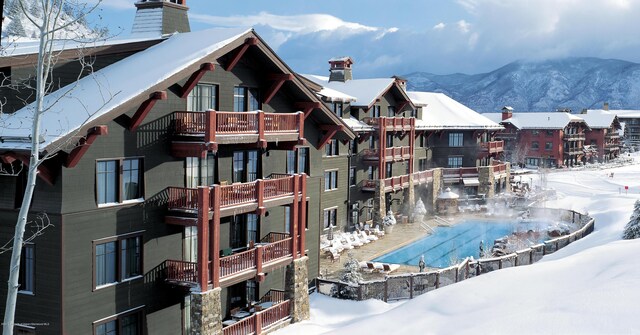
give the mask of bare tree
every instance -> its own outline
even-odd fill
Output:
[[[29,163],[26,167],[27,181],[16,225],[11,248],[7,245],[2,247],[6,250],[11,250],[11,261],[9,271],[8,289],[3,327],[3,335],[13,334],[17,296],[19,285],[19,275],[20,261],[29,210],[31,204],[39,167],[51,155],[41,155],[40,141],[41,135],[41,116],[50,106],[44,106],[44,99],[54,86],[51,76],[59,52],[55,47],[55,42],[59,41],[60,32],[85,19],[86,15],[96,9],[101,0],[89,6],[75,0],[38,0],[31,3],[31,7],[26,9],[24,1],[19,1],[20,12],[39,30],[39,39],[34,92],[35,101],[31,129],[31,137]],[[44,214],[34,219],[36,232],[26,239],[35,238],[40,230],[48,224],[48,217]],[[71,12],[74,16],[64,15]],[[34,5],[36,10],[38,14],[34,14]],[[70,12],[69,8],[75,8]]]

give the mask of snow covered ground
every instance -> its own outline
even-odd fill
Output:
[[[622,231],[630,216],[635,201],[640,198],[640,165],[636,165],[599,170],[551,172],[547,176],[548,186],[557,189],[558,200],[548,201],[547,206],[587,212],[596,219],[596,230],[589,236],[570,245],[532,265],[496,271],[436,290],[407,301],[389,304],[374,300],[360,302],[339,300],[316,294],[311,297],[311,319],[279,330],[276,335],[304,334],[469,334],[640,334],[640,324],[637,319],[640,296],[640,240],[621,240]],[[534,175],[534,186],[541,181]],[[624,186],[630,186],[627,195]],[[640,156],[633,157],[640,163]]]

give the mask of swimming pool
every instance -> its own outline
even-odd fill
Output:
[[[523,230],[523,225],[515,220],[511,222],[500,221],[467,220],[449,227],[436,227],[434,233],[408,245],[374,259],[375,262],[402,264],[417,266],[421,255],[424,255],[426,266],[441,268],[454,264],[463,259],[472,256],[478,259],[480,241],[484,241],[485,251],[489,251],[495,239],[508,235],[513,232]],[[538,226],[544,222],[527,222],[526,227]]]

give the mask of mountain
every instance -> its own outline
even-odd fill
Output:
[[[21,41],[39,39],[39,31],[35,25],[30,21],[20,8],[20,1],[29,14],[36,22],[41,23],[44,16],[41,5],[39,0],[5,0],[4,9],[4,20],[2,23],[2,34],[1,38],[10,41]],[[84,17],[80,15],[85,7],[82,3],[78,4],[72,1],[68,1],[63,6],[56,25],[61,26],[71,22],[67,27],[55,34],[57,39],[75,39],[94,38],[98,36],[103,32],[88,27],[87,22]],[[75,18],[78,22],[72,22]]]
[[[552,111],[562,108],[569,108],[576,112],[584,108],[593,109],[602,108],[604,102],[609,102],[611,109],[640,109],[640,64],[620,60],[579,57],[554,60],[536,61],[516,61],[488,73],[470,75],[462,74],[438,75],[421,72],[412,73],[404,76],[408,81],[408,90],[441,92],[448,95],[478,112],[496,112],[506,105],[513,107],[515,111],[523,112],[530,111]]]

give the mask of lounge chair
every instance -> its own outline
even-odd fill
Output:
[[[361,231],[360,234],[361,239],[366,239],[370,241],[374,241],[378,240],[378,237],[374,235],[368,235],[365,231]]]
[[[354,247],[346,236],[341,235],[337,237],[340,239],[340,242],[344,249],[349,250],[354,249]]]
[[[396,270],[401,266],[397,264],[390,264],[384,263],[382,264],[383,268],[383,272],[386,273],[390,273]]]
[[[353,246],[357,248],[363,245],[364,243],[358,239],[352,234],[348,233],[349,234],[345,234],[346,237]]]
[[[340,259],[340,254],[337,250],[333,248],[330,248],[325,252],[328,258],[333,262]]]
[[[384,231],[379,229],[379,225],[376,225],[373,230],[373,232],[376,236],[380,237],[384,237],[385,233]]]
[[[369,239],[365,238],[362,237],[359,232],[355,231],[352,234],[353,238],[360,243],[367,244],[371,242]]]
[[[366,262],[368,269],[369,272],[383,272],[384,270],[383,264],[382,263],[374,262]]]

